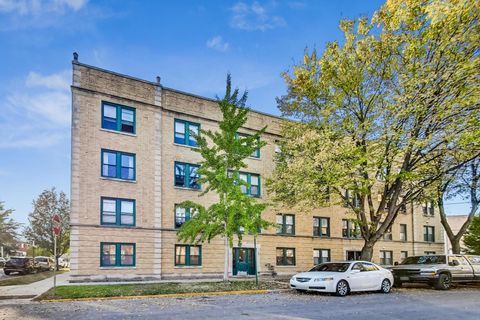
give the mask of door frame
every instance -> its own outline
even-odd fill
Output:
[[[233,277],[238,275],[237,264],[237,259],[239,255],[239,250],[246,250],[247,252],[251,252],[251,254],[247,253],[248,257],[253,259],[253,261],[249,261],[248,263],[249,267],[248,268],[247,275],[254,275],[258,271],[257,270],[258,248],[256,252],[255,248],[249,247],[233,247],[232,250],[232,273]],[[252,273],[249,272],[252,267],[253,269]]]

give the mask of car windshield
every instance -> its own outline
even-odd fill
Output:
[[[348,268],[350,264],[351,263],[325,263],[316,266],[310,270],[308,271],[311,272],[319,272],[317,271],[324,272],[345,272]]]
[[[446,257],[443,255],[429,255],[425,256],[416,256],[408,257],[400,264],[404,265],[425,264],[445,264],[446,262]]]

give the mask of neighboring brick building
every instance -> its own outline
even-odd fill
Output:
[[[159,278],[220,276],[223,271],[223,241],[219,238],[199,246],[188,246],[177,241],[176,229],[191,213],[176,209],[174,205],[188,199],[208,204],[215,200],[215,195],[207,195],[198,199],[199,191],[195,173],[200,155],[192,149],[196,141],[187,133],[200,129],[216,129],[221,116],[217,103],[213,100],[167,88],[156,82],[145,81],[83,64],[73,59],[72,109],[71,219],[71,273],[77,277]],[[255,267],[262,273],[268,273],[270,264],[278,274],[289,274],[310,268],[316,261],[354,259],[362,248],[363,240],[353,238],[350,229],[354,228],[348,221],[347,208],[333,206],[305,213],[269,208],[263,217],[282,224],[278,231],[274,228],[262,231],[257,244],[258,252],[256,264],[252,238],[248,236],[244,239],[242,249],[234,248],[230,254],[231,274],[255,273]],[[375,248],[374,261],[385,264],[400,260],[402,255],[423,254],[427,252],[443,253],[443,232],[437,215],[430,216],[423,213],[419,206],[412,215],[412,207],[399,217],[392,229],[391,240],[380,240]],[[241,133],[247,134],[268,125],[267,131],[261,138],[268,143],[260,152],[247,160],[248,168],[245,177],[253,185],[248,192],[264,201],[268,197],[262,183],[272,174],[274,153],[279,151],[276,142],[280,137],[281,118],[253,111]]]

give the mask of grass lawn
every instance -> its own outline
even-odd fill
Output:
[[[58,299],[85,298],[107,297],[151,295],[185,293],[210,292],[235,291],[240,290],[253,290],[283,289],[288,287],[285,284],[276,282],[264,281],[260,282],[258,288],[254,281],[246,281],[216,282],[201,282],[179,283],[134,284],[104,285],[81,285],[61,286],[57,287],[55,296],[53,296],[53,290],[51,289],[38,298],[39,300]]]
[[[42,280],[46,279],[53,276],[55,272],[51,271],[44,271],[46,272],[41,272],[34,274],[22,275],[16,274],[12,274],[12,275],[2,279],[0,279],[0,286],[21,285],[28,284]],[[58,271],[57,274],[58,274],[62,273],[67,271]]]

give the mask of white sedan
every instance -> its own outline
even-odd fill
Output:
[[[290,283],[291,288],[301,291],[311,291],[335,293],[340,296],[344,296],[353,291],[379,291],[385,293],[389,293],[393,284],[394,278],[390,271],[370,262],[364,261],[346,261],[342,262],[331,262],[319,264],[309,271],[297,274],[291,278]]]

